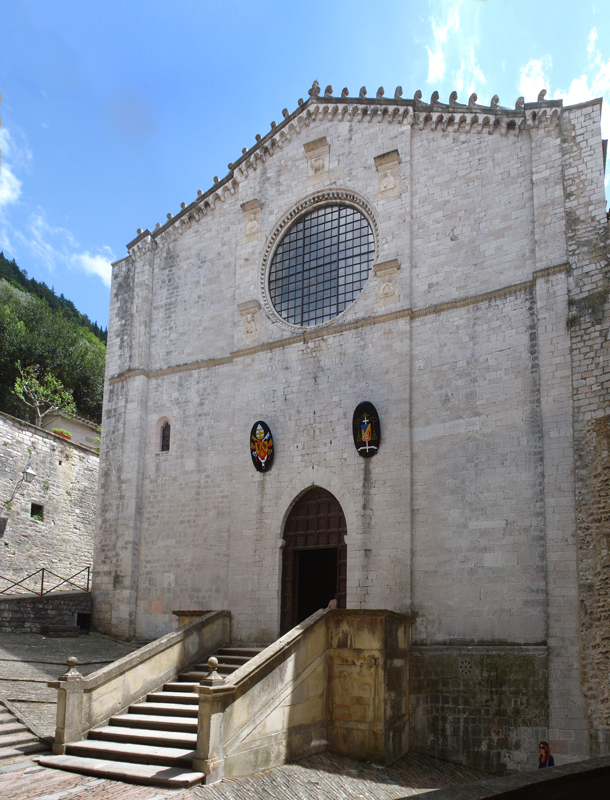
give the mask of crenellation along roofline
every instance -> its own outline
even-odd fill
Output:
[[[518,98],[514,108],[498,106],[499,99],[495,95],[490,106],[476,104],[477,94],[471,94],[468,104],[457,103],[457,93],[453,91],[448,104],[439,101],[438,92],[433,92],[429,104],[423,100],[421,91],[415,92],[414,98],[403,98],[399,86],[394,97],[385,97],[381,87],[375,97],[367,97],[365,87],[361,88],[359,97],[343,96],[332,96],[332,87],[327,87],[331,94],[321,94],[316,80],[306,100],[300,100],[295,110],[288,114],[278,123],[273,122],[268,132],[263,136],[257,134],[255,144],[240,155],[236,161],[229,164],[229,172],[222,178],[218,180],[205,192],[200,192],[194,200],[152,231],[148,228],[144,230],[140,229],[137,236],[127,244],[128,251],[147,237],[155,239],[170,228],[184,216],[188,216],[194,209],[235,179],[235,171],[303,113],[313,105],[322,105],[412,108],[414,113],[447,112],[458,112],[510,118],[525,117],[527,113],[537,109],[564,109],[563,100],[546,100],[544,91],[540,93],[537,102],[525,103],[522,97]],[[578,108],[602,102],[600,98],[564,108]],[[120,259],[113,264],[119,263],[124,259]]]

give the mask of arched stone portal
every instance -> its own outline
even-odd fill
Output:
[[[338,608],[345,608],[346,600],[346,521],[341,505],[331,493],[319,487],[315,487],[306,492],[295,504],[288,516],[283,535],[285,542],[283,553],[281,603],[281,634],[286,632],[320,608],[325,608],[336,594]]]

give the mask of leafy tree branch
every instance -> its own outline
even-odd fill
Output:
[[[20,375],[15,382],[14,392],[19,399],[27,405],[35,410],[36,416],[36,425],[41,427],[43,417],[52,412],[60,412],[67,417],[75,416],[77,410],[73,399],[72,392],[65,389],[62,383],[52,374],[48,372],[41,377],[41,368],[37,365],[22,368],[20,361],[17,365]]]

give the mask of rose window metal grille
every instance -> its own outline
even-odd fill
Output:
[[[161,452],[166,452],[170,450],[170,438],[171,426],[167,421],[161,428]]]
[[[269,276],[269,294],[274,307],[282,319],[294,325],[313,326],[334,318],[347,308],[359,295],[370,273],[374,252],[374,237],[369,222],[363,214],[353,207],[341,205],[327,205],[309,212],[297,220],[283,237],[273,256]]]

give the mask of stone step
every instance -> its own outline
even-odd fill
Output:
[[[4,747],[8,746],[11,747],[23,743],[37,740],[30,731],[24,728],[23,727],[21,732],[14,733],[6,735],[0,735],[0,747]]]
[[[0,747],[0,762],[8,760],[12,760],[21,757],[49,750],[46,745],[35,739],[34,738],[31,742],[27,743],[18,744],[14,746],[6,746]]]
[[[44,625],[42,628],[42,634],[49,638],[76,637],[80,635],[80,626],[56,625]]]
[[[164,731],[197,732],[197,718],[193,718],[178,716],[171,716],[148,714],[126,713],[127,714],[116,715],[110,718],[109,725],[123,727]]]
[[[14,718],[12,718],[11,721],[4,722],[0,720],[0,736],[4,736],[15,733],[19,733],[23,732],[27,730],[24,725]]]
[[[217,658],[220,666],[240,666],[248,662],[252,658],[249,656],[225,655],[218,655]],[[198,671],[203,670],[208,670],[207,663],[199,663],[190,668]]]
[[[226,647],[219,649],[216,655],[220,660],[220,656],[243,656],[251,658],[257,655],[266,648],[260,647],[261,648],[253,647]]]
[[[204,780],[205,774],[180,768],[149,765],[63,755],[64,756],[44,756],[39,759],[40,765],[97,777],[148,785],[155,785],[176,788],[187,788]]]
[[[128,712],[130,714],[154,714],[197,718],[198,714],[198,706],[196,703],[191,705],[184,703],[158,702],[147,701],[131,705]],[[197,695],[194,696],[197,700]]]
[[[196,685],[198,685],[200,681],[208,676],[209,671],[206,667],[205,671],[192,671],[181,673],[178,677],[178,681],[192,682]],[[221,667],[220,664],[216,671],[222,676],[227,676],[235,672],[238,667]]]
[[[88,739],[77,743],[73,743],[66,746],[66,755],[83,757],[100,758],[106,760],[159,765],[190,767],[196,751],[189,748],[167,747],[159,745],[140,745],[127,742],[114,743],[101,740]]]
[[[161,691],[148,694],[146,702],[157,703],[165,703],[187,705],[193,705],[198,706],[199,700],[198,695],[193,692],[189,693],[181,691],[177,692],[165,691]]]
[[[176,681],[165,684],[162,690],[169,692],[180,692],[189,693],[193,698],[194,696],[198,704],[198,696],[194,692],[194,687],[199,686],[199,681],[184,681],[176,680]]]
[[[195,749],[198,734],[180,731],[172,731],[134,728],[130,728],[114,725],[110,725],[92,730],[88,733],[88,739],[119,742],[130,742],[136,744],[168,746]]]

